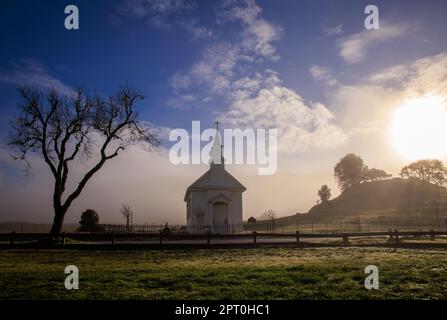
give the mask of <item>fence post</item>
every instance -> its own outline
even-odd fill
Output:
[[[430,238],[433,242],[435,239],[435,234],[433,228],[430,232]]]
[[[395,231],[396,244],[399,244],[399,233],[397,229]]]
[[[210,242],[210,231],[207,231],[207,243],[209,246]]]
[[[64,231],[62,234],[61,244],[64,245],[65,245],[65,240],[66,234]]]
[[[16,232],[14,231],[12,231],[11,234],[9,243],[11,244],[9,245],[14,245],[14,240]]]
[[[345,234],[343,234],[343,245],[344,247],[348,246],[349,240],[348,236]]]
[[[112,233],[112,246],[115,246],[116,237],[115,232],[114,230]]]
[[[160,230],[159,233],[159,243],[161,246],[163,238],[162,230]]]
[[[253,233],[253,244],[256,244],[256,239],[257,233],[255,230]]]
[[[300,231],[296,230],[296,243],[298,247],[300,244],[300,239],[299,232]]]

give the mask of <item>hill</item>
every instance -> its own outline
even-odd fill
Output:
[[[339,196],[325,203],[319,204],[313,207],[306,213],[297,213],[293,215],[277,218],[272,228],[272,223],[267,220],[258,220],[256,224],[256,231],[266,231],[293,232],[298,229],[302,232],[355,232],[364,230],[371,231],[385,231],[389,229],[410,230],[447,228],[447,188],[438,186],[415,179],[410,179],[392,178],[394,179],[362,183],[346,190]]]
[[[309,210],[309,214],[316,215],[341,215],[348,215],[367,211],[378,210],[403,209],[424,207],[444,204],[447,199],[447,189],[443,187],[434,185],[417,179],[409,179],[393,178],[393,179],[363,183],[347,189],[339,196],[327,202],[318,204]]]

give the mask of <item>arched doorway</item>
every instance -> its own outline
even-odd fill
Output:
[[[213,213],[213,218],[214,232],[217,233],[227,233],[229,232],[228,227],[229,229],[228,212],[228,204],[225,202],[218,201],[213,203],[212,207]]]

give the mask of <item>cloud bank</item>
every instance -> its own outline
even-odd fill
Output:
[[[380,44],[402,37],[407,34],[408,28],[402,25],[390,24],[382,22],[378,30],[365,30],[340,39],[337,44],[339,50],[339,54],[347,64],[351,64],[358,63],[364,60],[368,54],[368,51],[376,47]]]

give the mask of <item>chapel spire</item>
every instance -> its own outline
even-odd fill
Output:
[[[223,149],[223,145],[221,143],[221,138],[219,130],[219,126],[221,123],[217,119],[214,123],[216,126],[216,133],[213,144],[210,154],[210,159],[211,157],[210,164],[211,166],[215,164],[220,164],[224,167]]]

